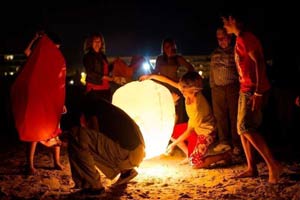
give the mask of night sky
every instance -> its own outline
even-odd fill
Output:
[[[77,65],[81,63],[83,53],[82,49],[84,38],[93,31],[100,31],[104,36],[106,44],[106,55],[111,56],[129,56],[137,54],[148,56],[155,56],[159,54],[162,39],[168,36],[175,38],[180,53],[187,55],[195,55],[208,54],[216,47],[215,30],[221,24],[220,15],[229,9],[233,10],[244,9],[252,29],[260,38],[266,50],[266,56],[272,56],[276,43],[284,44],[283,40],[286,36],[286,20],[291,21],[293,5],[285,5],[281,3],[269,5],[260,1],[251,1],[250,5],[246,8],[246,1],[238,3],[227,1],[211,1],[207,2],[201,1],[133,1],[85,1],[68,3],[55,0],[47,2],[42,0],[39,4],[27,2],[14,2],[8,3],[2,2],[0,15],[2,20],[0,38],[0,53],[22,53],[25,48],[37,30],[44,29],[56,32],[61,38],[63,42],[61,48],[69,65]]]

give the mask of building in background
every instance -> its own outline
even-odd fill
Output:
[[[11,77],[15,76],[20,69],[25,63],[27,58],[24,54],[0,54],[0,78],[7,77]],[[186,59],[190,62],[203,78],[204,80],[209,78],[209,71],[210,55],[185,55]],[[84,67],[79,64],[75,66],[67,66],[67,83],[72,85],[73,84],[80,84],[82,79],[85,75]],[[149,70],[149,68],[154,68],[155,66],[156,56],[149,56],[145,58],[147,58],[150,64],[145,65],[145,70]],[[119,57],[122,59],[128,64],[130,63],[132,56],[126,56],[124,57]],[[178,74],[181,76],[186,72],[184,67],[179,68]],[[108,60],[110,63],[117,58],[115,57],[108,57]]]

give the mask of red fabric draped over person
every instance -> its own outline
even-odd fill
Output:
[[[61,52],[55,44],[51,41],[47,35],[43,35],[38,42],[12,86],[11,91],[12,110],[15,122],[15,126],[19,134],[20,141],[28,141],[30,142],[46,140],[55,137],[61,133],[59,126],[65,100],[65,89],[66,67],[65,60]]]

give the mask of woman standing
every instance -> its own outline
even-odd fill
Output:
[[[109,76],[109,71],[108,62],[107,58],[105,54],[105,44],[104,39],[101,33],[93,33],[90,38],[87,39],[85,46],[86,53],[83,58],[83,64],[85,68],[87,74],[86,79],[86,92],[91,92],[95,97],[104,99],[110,102],[111,100],[111,94],[109,81],[112,79]]]

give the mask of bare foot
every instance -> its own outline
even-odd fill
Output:
[[[253,170],[248,170],[250,169],[247,170],[236,176],[234,177],[237,178],[242,178],[257,177],[258,176],[258,172],[257,169]]]
[[[164,153],[160,155],[159,158],[162,159],[168,159],[173,155],[166,153]]]
[[[34,175],[38,172],[37,171],[34,167],[29,167],[27,171],[28,174],[30,175]]]
[[[279,181],[280,176],[283,172],[283,169],[281,165],[279,164],[277,164],[275,168],[269,171],[269,178],[268,182],[271,184],[277,184]]]
[[[178,165],[185,165],[189,163],[189,158],[187,157],[178,163],[180,164]]]
[[[64,168],[64,166],[60,163],[55,163],[54,168],[58,170],[63,170]]]
[[[62,143],[60,139],[57,137],[49,139],[48,140],[40,141],[40,143],[47,147],[50,147],[61,146],[61,142]]]

